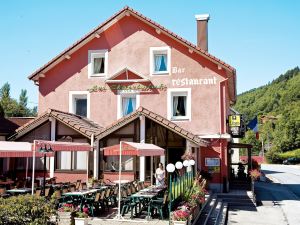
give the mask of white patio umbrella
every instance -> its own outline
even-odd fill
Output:
[[[152,144],[141,143],[129,142],[120,141],[120,144],[118,145],[111,146],[104,148],[104,155],[109,156],[119,155],[119,179],[118,186],[119,184],[118,197],[118,213],[115,219],[122,219],[121,213],[121,179],[122,165],[121,167],[122,159],[122,155],[126,155],[147,156],[159,156],[164,155],[164,149]],[[153,172],[154,171],[151,171],[151,177]]]

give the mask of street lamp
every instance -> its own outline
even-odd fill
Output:
[[[170,219],[171,215],[171,211],[172,197],[172,174],[175,170],[175,168],[174,164],[171,163],[167,165],[166,168],[167,172],[169,172],[170,177],[169,182],[170,180],[169,185],[169,197],[170,195],[169,204],[169,223],[170,225],[171,217]]]
[[[46,154],[49,153],[53,152],[53,150],[50,145],[49,145],[48,149],[45,143],[44,148],[41,146],[39,150],[39,152],[44,154],[44,169],[43,184],[43,190],[42,195],[45,196],[45,187],[46,177],[45,179],[46,173]]]

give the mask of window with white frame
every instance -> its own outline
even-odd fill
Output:
[[[86,158],[88,153],[87,152],[75,151],[60,151],[56,153],[56,169],[61,170],[86,170],[87,166],[87,162]]]
[[[108,57],[108,50],[89,50],[88,54],[89,54],[88,58],[89,62],[88,67],[88,73],[89,77],[104,77],[107,75]]]
[[[56,153],[55,159],[56,165],[56,169],[61,170],[86,170],[87,168],[87,160],[88,152],[84,151],[59,151],[57,152]],[[74,142],[79,143],[87,143],[85,139],[79,138],[75,138],[77,139],[73,139]]]
[[[168,47],[150,47],[150,70],[152,75],[161,75],[168,74],[170,73],[171,57],[171,52],[170,47],[166,46]]]
[[[139,95],[138,93],[128,92],[119,92],[118,97],[118,118],[124,117],[125,116],[131,113],[136,110],[139,106]]]
[[[70,92],[69,93],[69,112],[74,113],[74,114],[89,118],[90,108],[89,101],[89,95],[90,95],[88,91],[72,91]]]
[[[181,88],[183,89],[178,88],[180,89],[168,89],[168,118],[171,120],[190,120],[191,118],[191,89],[187,88]]]

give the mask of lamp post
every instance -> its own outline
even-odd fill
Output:
[[[179,161],[175,163],[175,166],[177,170],[181,170],[183,166],[182,162]],[[181,188],[182,184],[181,183],[182,183],[182,179],[179,179],[180,183],[179,182],[179,192],[181,196],[181,191],[184,189]],[[181,174],[180,175],[181,177]]]
[[[170,176],[169,183],[169,197],[170,195],[169,204],[169,225],[171,222],[170,223],[171,219],[171,213],[172,197],[172,174],[175,170],[175,168],[174,164],[171,163],[167,165],[166,168],[166,169]]]
[[[188,169],[186,169],[186,173],[184,177],[185,179],[184,180],[184,184],[185,182],[188,186],[188,180],[186,182],[186,176],[187,178],[188,179],[189,179],[189,176]],[[184,160],[183,162],[183,166],[187,168],[188,168],[189,165],[189,161],[188,160]]]
[[[50,145],[49,144],[49,148],[48,149],[45,143],[44,148],[41,146],[39,150],[39,152],[44,154],[43,159],[44,157],[44,169],[43,173],[44,171],[43,178],[43,188],[42,195],[45,196],[45,190],[46,174],[46,154],[49,153],[53,152],[53,151]]]

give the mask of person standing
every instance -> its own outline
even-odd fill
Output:
[[[161,186],[165,184],[165,171],[162,163],[161,162],[158,164],[158,168],[157,168],[155,173],[156,183],[157,186]]]

